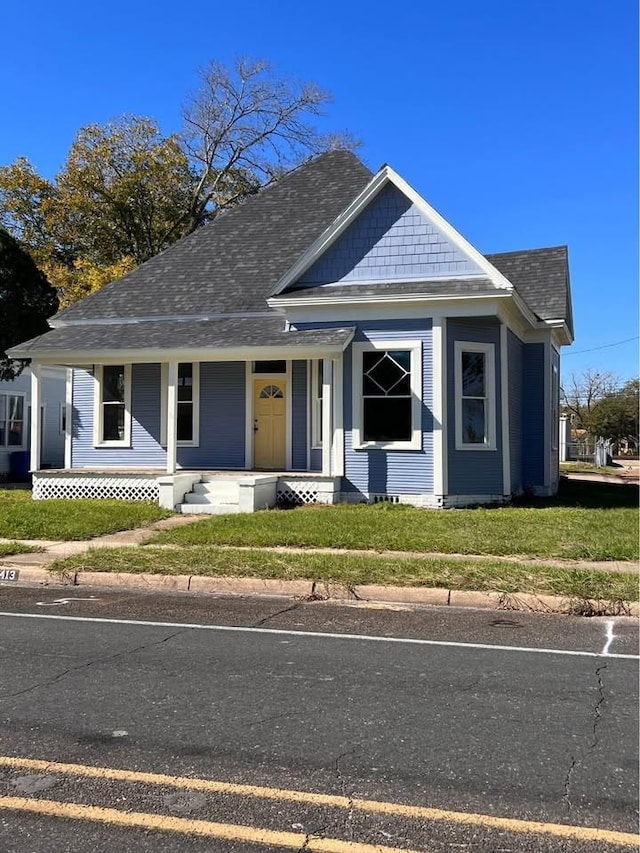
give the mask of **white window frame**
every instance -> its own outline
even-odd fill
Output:
[[[313,359],[311,362],[311,449],[322,449],[322,383],[319,382],[319,372],[323,363],[323,359]]]
[[[379,449],[404,451],[405,450],[422,450],[422,340],[379,340],[352,344],[352,441],[354,450]],[[363,440],[364,414],[362,373],[363,367],[363,353],[382,350],[404,350],[410,352],[411,426],[411,439],[403,441],[376,442]]]
[[[28,407],[25,392],[7,391],[1,391],[0,397],[6,397],[5,410],[5,434],[4,443],[0,445],[0,449],[9,451],[20,450],[24,450],[27,446]],[[23,415],[22,422],[21,444],[17,445],[8,445],[8,427],[9,419],[8,398],[13,397],[22,398],[23,401],[22,406]]]
[[[200,362],[179,362],[179,364],[192,364],[192,390],[193,428],[191,440],[177,440],[176,446],[199,447],[200,395]],[[161,368],[161,434],[160,443],[165,449],[167,445],[167,423],[168,401],[167,397],[168,375],[168,363],[162,363]],[[176,406],[179,403],[176,397]]]
[[[496,432],[496,390],[495,367],[495,345],[491,343],[485,343],[462,341],[455,341],[454,347],[455,371],[455,450],[488,451],[497,451]],[[486,373],[485,380],[485,443],[467,443],[463,442],[462,415],[463,388],[462,365],[462,353],[484,353]]]
[[[98,448],[119,447],[131,447],[131,398],[132,376],[132,365],[119,363],[112,365],[94,365],[94,447]],[[103,366],[123,366],[124,370],[124,438],[120,440],[103,440],[103,401],[102,397],[103,381]]]
[[[552,438],[551,443],[551,449],[556,452],[559,447],[559,373],[557,364],[553,363],[551,373],[551,417],[552,423],[551,434]]]

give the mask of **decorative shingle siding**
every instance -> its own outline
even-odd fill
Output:
[[[200,366],[200,447],[179,447],[177,453],[178,464],[183,468],[224,469],[243,469],[245,464],[245,442],[246,370],[244,362],[202,362]]]
[[[316,261],[296,283],[296,287],[308,287],[335,282],[390,281],[399,279],[424,278],[449,275],[481,274],[480,269],[439,231],[399,189],[388,183],[321,258]]]
[[[502,442],[500,376],[500,327],[496,318],[482,318],[477,320],[449,320],[447,326],[447,409],[449,462],[448,493],[452,495],[503,495],[502,466]],[[484,450],[455,450],[455,364],[454,347],[455,341],[462,341],[495,344],[495,362],[497,447],[496,451]]]
[[[151,467],[164,467],[166,459],[165,452],[159,443],[160,437],[160,364],[137,364],[132,366],[131,435],[132,447],[115,447],[95,448],[93,430],[93,396],[94,382],[92,374],[85,370],[75,369],[73,379],[73,428],[72,467],[115,467],[119,466],[144,468]]]
[[[509,430],[511,477],[511,492],[517,494],[521,492],[523,487],[522,474],[522,406],[523,388],[522,384],[523,366],[523,345],[519,338],[509,330],[508,338]]]
[[[292,470],[307,470],[307,362],[302,360],[294,360],[292,366]]]
[[[544,485],[544,435],[545,403],[544,384],[544,343],[535,343],[523,345],[523,388],[525,392],[523,402],[523,488],[527,490]]]

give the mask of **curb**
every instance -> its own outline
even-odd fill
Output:
[[[420,605],[581,615],[593,615],[640,616],[640,604],[636,602],[605,602],[579,598],[561,597],[542,594],[510,593],[451,590],[440,588],[373,585],[347,586],[338,583],[298,580],[221,577],[209,577],[194,575],[164,575],[137,573],[111,573],[86,571],[56,574],[42,568],[20,567],[17,581],[10,581],[19,585],[64,587],[79,586],[185,592],[197,594],[277,596],[320,601],[338,601],[363,604],[376,602],[405,605]]]

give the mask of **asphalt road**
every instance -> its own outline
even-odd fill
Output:
[[[31,589],[0,585],[0,850],[15,853],[62,851],[216,851],[315,850],[362,853],[382,845],[392,850],[449,851],[604,851],[625,849],[624,833],[637,833],[638,777],[638,627],[635,619],[589,619],[445,608],[381,608],[259,598],[244,599],[99,590]],[[637,849],[637,842],[626,838],[626,849]],[[571,827],[584,828],[580,839]]]

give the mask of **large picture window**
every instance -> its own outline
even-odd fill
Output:
[[[456,449],[485,450],[496,450],[495,423],[495,357],[493,344],[468,343],[457,341],[455,345],[455,391],[456,413]]]
[[[129,445],[131,440],[131,365],[98,365],[95,369],[96,386],[95,407],[95,444],[105,446],[116,446]]]
[[[23,394],[0,394],[0,448],[21,448],[25,446],[25,406]]]
[[[403,342],[376,342],[354,345],[354,448],[381,447],[391,449],[420,449],[422,442],[421,424],[422,390],[421,342],[412,341]]]

